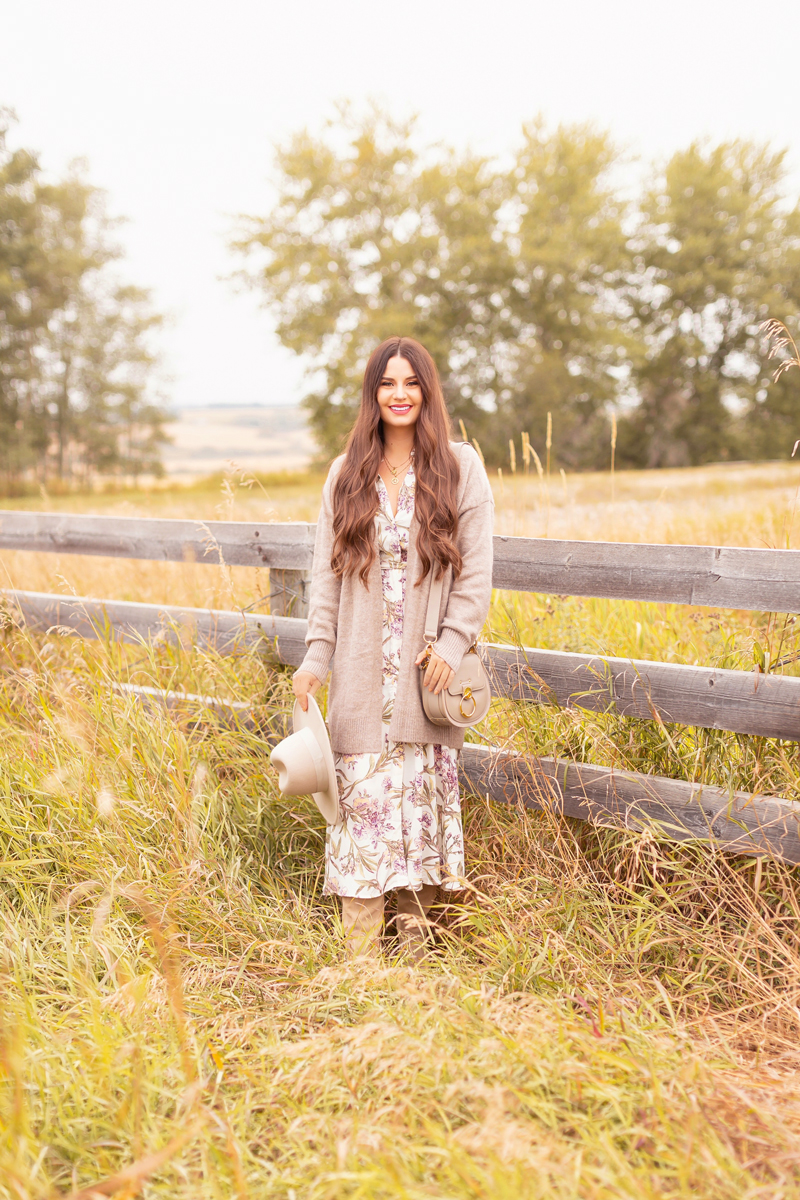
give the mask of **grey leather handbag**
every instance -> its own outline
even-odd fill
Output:
[[[465,654],[449,685],[436,695],[423,685],[424,673],[427,667],[438,636],[438,621],[443,585],[443,577],[432,580],[426,615],[425,626],[426,655],[420,664],[420,681],[422,704],[428,720],[437,725],[464,728],[474,725],[486,717],[491,703],[491,690],[488,676],[475,644]]]

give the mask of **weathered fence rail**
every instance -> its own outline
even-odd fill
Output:
[[[492,669],[494,694],[518,701],[580,707],[594,711],[614,711],[621,715],[800,741],[800,678],[609,657],[492,644],[485,649]],[[193,644],[227,655],[260,645],[268,647],[280,663],[298,666],[305,655],[306,620],[261,614],[183,608],[121,601],[93,600],[41,593],[3,592],[27,626],[44,632],[60,628],[88,638],[106,636],[126,641],[158,641]]]
[[[800,612],[800,551],[744,548],[571,541],[497,536],[494,540],[493,584],[496,588],[566,595],[615,598],[792,613]],[[171,561],[186,561],[311,571],[315,525],[297,522],[254,524],[243,522],[216,522],[0,511],[0,548]]]
[[[96,600],[33,592],[6,591],[1,593],[7,604],[16,609],[27,627],[43,632],[70,632],[86,638],[106,637],[125,642],[160,641],[176,645],[194,645],[223,654],[233,654],[252,647],[270,645],[278,660],[290,665],[298,665],[304,656],[306,621],[298,618],[248,613],[174,607],[115,600]]]
[[[794,863],[800,862],[800,804],[777,797],[737,792],[624,770],[548,758],[533,759],[524,755],[465,745],[460,774],[478,794],[487,794],[499,801],[520,800],[529,807],[547,810],[606,826],[636,830],[658,827],[665,836],[678,841],[701,840],[715,843],[730,854],[767,854]]]
[[[202,521],[0,511],[0,548],[165,561],[192,561],[218,564],[310,570],[313,558],[315,525],[299,522],[252,524],[241,522]]]
[[[298,665],[304,654],[306,586],[313,558],[314,525],[302,523],[211,522],[0,512],[0,548],[269,568],[273,594],[272,615],[204,610],[18,591],[4,593],[5,601],[30,629],[68,631],[82,636],[192,644],[231,654],[258,645],[284,663]],[[800,678],[508,646],[487,647],[496,695],[520,702],[572,705],[634,717],[800,741]],[[519,798],[525,803],[602,823],[634,827],[653,822],[675,839],[706,837],[735,852],[769,853],[800,863],[800,805],[781,798],[735,794],[679,781],[563,761],[538,759],[472,746],[465,748],[461,770],[465,782],[498,799]],[[557,541],[496,536],[493,581],[496,588],[796,613],[800,611],[800,551]],[[192,702],[232,714],[238,706],[150,689],[151,697],[176,708]]]

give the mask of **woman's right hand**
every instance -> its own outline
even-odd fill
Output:
[[[305,671],[297,671],[292,678],[292,684],[295,697],[299,700],[301,707],[305,713],[308,711],[308,695],[314,695],[321,686],[321,681],[314,676],[311,672]]]

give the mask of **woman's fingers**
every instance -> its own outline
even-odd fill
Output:
[[[424,686],[435,694],[439,694],[443,688],[447,687],[452,680],[454,672],[445,661],[436,654],[432,653],[430,662],[426,670],[424,680]]]
[[[308,695],[314,695],[321,685],[321,681],[319,680],[309,672],[298,672],[293,676],[292,683],[293,691],[295,696],[300,703],[301,707],[304,712],[308,712]]]
[[[448,687],[454,676],[455,672],[446,664],[444,664],[445,669],[437,683],[433,694],[438,694],[443,690]]]
[[[423,679],[423,684],[428,690],[433,691],[434,687],[434,678],[441,660],[435,653],[431,653],[430,660],[425,672]]]

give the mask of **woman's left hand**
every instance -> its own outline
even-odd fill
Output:
[[[456,673],[432,648],[429,662],[423,680],[423,685],[434,694],[438,694],[449,685]],[[427,647],[420,652],[415,661],[415,665],[419,666],[427,653]]]

